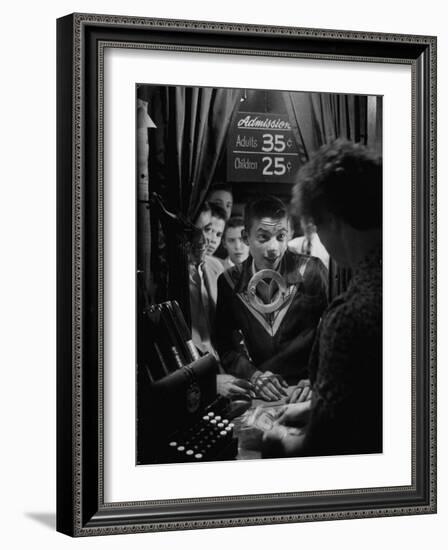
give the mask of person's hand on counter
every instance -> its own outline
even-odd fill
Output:
[[[305,426],[308,422],[311,411],[311,399],[306,401],[292,404],[288,404],[283,407],[281,415],[277,419],[277,423],[286,426],[292,426],[298,428]]]
[[[252,377],[251,381],[255,389],[257,396],[267,401],[277,401],[287,396],[286,389],[289,387],[282,377],[269,371],[262,372],[257,370]]]
[[[231,399],[241,397],[249,400],[255,398],[255,388],[251,382],[243,379],[237,378],[228,374],[217,374],[217,393],[223,396]]]
[[[280,412],[272,428],[264,433],[262,444],[262,456],[265,458],[295,456],[301,455],[305,437],[305,427],[308,422],[311,410],[311,400],[308,401],[286,405],[280,408]]]
[[[310,381],[307,379],[303,379],[305,380],[300,380],[296,387],[295,387],[290,395],[287,400],[287,403],[301,403],[306,401],[311,400],[312,394],[312,389]]]
[[[272,429],[265,432],[262,442],[262,458],[272,458],[298,456],[301,454],[305,438],[305,432],[297,428],[288,427],[281,424],[276,424]]]

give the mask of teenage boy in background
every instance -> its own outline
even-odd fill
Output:
[[[197,229],[190,246],[189,255],[189,281],[190,309],[192,329],[192,340],[201,352],[209,352],[214,354],[214,349],[211,342],[217,296],[217,279],[223,271],[222,263],[217,259],[206,254],[212,225],[211,214],[211,208],[208,203],[204,203],[194,223]]]
[[[226,222],[226,213],[224,209],[217,204],[212,203],[208,203],[210,208],[210,223],[206,235],[208,240],[208,244],[206,250],[206,254],[209,256],[213,256],[221,243],[222,237]]]
[[[206,202],[202,206],[194,224],[197,230],[191,240],[189,252],[189,286],[192,339],[197,348],[203,353],[209,353],[216,355],[212,343],[217,291],[217,278],[224,271],[221,262],[216,258],[206,254],[209,238],[211,232],[213,207]],[[226,373],[218,373],[217,378],[217,393],[229,398],[240,397],[251,398],[254,394],[252,384],[248,381]]]
[[[224,209],[226,216],[226,220],[230,219],[232,213],[233,205],[233,195],[231,186],[225,183],[215,183],[211,188],[207,196],[206,201],[211,204],[216,204]]]
[[[222,208],[225,213],[225,220],[226,222],[231,218],[233,207],[233,197],[232,188],[229,184],[222,182],[218,183],[214,183],[211,188],[207,196],[207,202]],[[222,244],[216,248],[213,254],[222,261],[228,257],[228,256],[226,251]]]
[[[226,225],[222,239],[222,245],[228,254],[227,258],[223,261],[223,267],[226,269],[240,264],[246,260],[249,254],[249,248],[243,235],[244,227],[244,222],[243,217],[235,216],[230,218]]]
[[[250,254],[246,261],[225,271],[218,279],[218,298],[216,316],[215,347],[219,354],[223,368],[229,373],[254,383],[258,396],[270,402],[284,397],[286,387],[308,377],[307,367],[310,350],[319,320],[327,304],[327,272],[319,259],[292,252],[286,248],[291,236],[290,221],[284,203],[274,196],[264,196],[246,205],[244,237],[249,247]],[[265,277],[254,286],[253,276],[263,270],[259,276]],[[239,343],[243,334],[244,346]]]

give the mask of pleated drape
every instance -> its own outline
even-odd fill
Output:
[[[322,146],[338,138],[343,138],[366,145],[379,152],[381,151],[381,98],[342,94],[283,92],[283,96],[290,119],[295,121],[295,136],[307,159]],[[331,259],[329,273],[329,298],[331,299],[345,290],[350,279],[350,271],[340,267]]]
[[[180,211],[183,215],[192,220],[196,217],[199,208],[206,196],[214,176],[219,159],[225,144],[225,140],[233,111],[241,95],[240,90],[234,90],[203,88],[170,87],[163,90],[164,111],[167,117],[165,134],[162,138],[164,143],[170,173],[169,192],[161,193],[169,209]]]
[[[241,95],[241,91],[235,90],[173,86],[174,87],[158,87],[147,92],[149,103],[149,113],[157,126],[157,130],[149,130],[149,191],[158,193],[166,209],[188,221],[193,222],[207,194],[214,177],[219,160],[225,146],[225,140],[233,111]],[[186,238],[179,224],[174,224],[151,209],[151,234],[158,234],[161,226],[165,238],[152,240],[151,271],[157,279],[157,301],[168,298],[178,300],[187,319],[189,315],[188,275]],[[160,254],[162,247],[166,248],[164,254]],[[165,266],[162,256],[166,258]]]

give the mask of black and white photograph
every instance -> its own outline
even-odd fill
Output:
[[[380,95],[199,87],[142,83],[136,86],[136,375],[136,465],[383,453],[383,312],[382,308],[383,202],[383,99]]]
[[[356,0],[305,2],[278,0],[207,2],[202,0],[42,2],[7,3],[1,38],[3,46],[1,95],[3,140],[2,175],[2,364],[5,375],[2,396],[2,546],[7,550],[73,550],[77,544],[90,550],[246,550],[272,550],[290,544],[309,550],[341,547],[345,550],[386,550],[396,543],[406,550],[437,550],[446,545],[448,517],[448,399],[448,340],[442,336],[448,325],[448,214],[448,165],[443,159],[448,147],[448,39],[445,2],[434,0],[410,7],[384,0],[365,5]]]
[[[409,521],[394,516],[437,514],[436,344],[437,340],[436,187],[437,37],[416,26],[405,34],[401,17],[385,33],[378,29],[319,26],[320,12],[315,21],[275,24],[275,10],[270,25],[251,10],[244,23],[185,19],[87,13],[68,14],[57,20],[57,531],[75,537],[180,531],[187,547],[188,531],[271,525],[275,531],[267,546],[278,545],[280,524],[300,523],[299,542],[344,540],[345,519],[365,520],[352,522],[372,547],[386,546],[391,537],[374,538],[380,524],[407,525],[408,540],[422,540]],[[218,535],[224,546],[255,544],[252,530],[246,528],[247,538],[231,544]],[[321,531],[323,523],[340,524],[325,540]]]

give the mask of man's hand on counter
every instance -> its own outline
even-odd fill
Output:
[[[262,445],[262,456],[266,458],[294,456],[298,456],[302,453],[303,445],[305,438],[306,428],[311,410],[311,400],[303,402],[285,405],[280,409],[280,413],[271,429],[266,431],[263,436]]]
[[[277,401],[285,397],[287,394],[286,389],[289,387],[282,377],[269,371],[262,372],[257,370],[252,377],[251,381],[254,386],[257,396],[267,401]]]
[[[311,400],[312,394],[311,382],[307,379],[303,379],[305,380],[300,380],[296,387],[292,391],[290,395],[287,400],[287,403],[301,403],[306,401]]]
[[[228,374],[217,374],[217,390],[218,394],[231,399],[237,397],[241,397],[249,400],[256,397],[255,389],[252,383],[246,380],[238,378]]]
[[[303,430],[296,428],[288,427],[281,424],[276,424],[273,428],[264,434],[262,442],[262,458],[270,458],[294,456],[300,456],[305,438],[305,433]]]
[[[278,418],[276,423],[287,426],[292,426],[298,428],[305,426],[308,422],[311,411],[311,400],[306,400],[308,401],[285,405],[282,409],[282,414]]]

